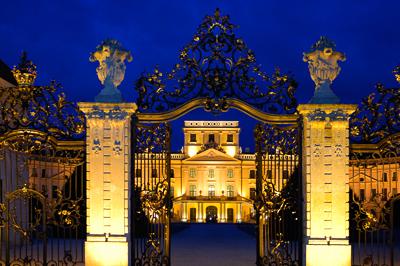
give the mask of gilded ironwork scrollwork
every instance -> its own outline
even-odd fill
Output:
[[[159,124],[148,126],[142,125],[137,128],[137,134],[136,132],[137,140],[136,145],[137,143],[136,151],[138,154],[143,153],[156,153],[165,152],[169,137],[169,133],[168,124],[164,123]]]
[[[297,85],[293,78],[288,74],[284,74],[277,68],[272,75],[267,75],[257,63],[254,52],[248,48],[244,41],[236,36],[234,30],[237,27],[230,22],[229,16],[221,15],[217,8],[214,15],[205,17],[190,43],[183,48],[180,54],[180,62],[176,64],[170,72],[165,74],[156,68],[153,73],[143,74],[136,82],[135,89],[138,93],[137,103],[140,112],[163,112],[172,110],[195,98],[204,98],[203,105],[206,111],[217,113],[227,111],[229,107],[228,100],[232,98],[239,99],[265,112],[272,113],[292,113],[296,111],[297,102],[294,96]]]
[[[169,215],[166,206],[167,206],[168,194],[168,188],[169,184],[166,177],[165,179],[157,183],[155,189],[151,190],[144,190],[141,192],[142,208],[146,214],[150,222],[155,222],[160,219],[162,219],[165,215]]]
[[[355,210],[355,215],[354,219],[357,226],[357,230],[362,232],[367,231],[375,231],[383,229],[387,231],[390,227],[390,222],[388,218],[390,214],[390,205],[385,195],[380,193],[375,196],[367,200],[353,199],[353,201],[356,206],[352,205]]]
[[[76,105],[67,101],[64,93],[58,93],[61,87],[57,82],[52,82],[47,86],[34,86],[33,83],[36,77],[36,66],[23,54],[19,64],[13,71],[14,76],[18,83],[17,87],[5,88],[0,88],[0,136],[10,131],[18,129],[34,129],[45,133],[58,139],[72,139],[83,138],[84,130],[84,117],[83,113],[79,111]]]
[[[134,265],[141,266],[168,266],[169,264],[169,259],[165,256],[162,255],[162,250],[160,241],[154,233],[151,233],[145,245],[145,249],[142,254],[141,258],[137,258]]]
[[[293,259],[290,253],[288,245],[288,242],[282,240],[282,236],[279,237],[281,238],[277,240],[272,243],[274,247],[273,247],[271,251],[269,251],[267,255],[262,258],[261,263],[262,266],[276,266],[280,265],[289,266],[297,266],[299,265],[298,261],[294,260]]]
[[[26,203],[27,201],[32,199],[36,200],[41,204],[38,206],[34,206],[32,212],[32,219],[29,223],[27,227],[23,225],[18,221],[17,216],[17,208],[14,206],[7,210],[7,219],[9,224],[13,229],[21,234],[25,238],[29,238],[34,231],[40,231],[39,228],[43,223],[42,219],[46,217],[44,208],[46,207],[46,199],[44,195],[37,191],[29,188],[26,184],[23,187],[14,191],[10,193],[6,194],[6,199],[7,203],[20,200]]]
[[[56,190],[57,196],[56,200],[50,201],[48,209],[49,211],[47,221],[48,219],[49,223],[59,227],[66,228],[75,228],[80,225],[81,213],[80,208],[82,204],[83,199],[73,200],[68,198],[64,196],[60,190]]]
[[[299,151],[299,133],[298,127],[288,127],[284,128],[268,124],[258,124],[255,130],[255,135],[256,141],[260,146],[260,151],[264,154],[276,154],[297,155]]]
[[[171,203],[170,192],[170,153],[169,149],[170,137],[169,125],[167,123],[153,124],[144,124],[136,123],[133,127],[135,137],[133,140],[134,162],[133,177],[133,188],[132,192],[134,196],[132,204],[133,208],[134,221],[133,236],[135,245],[133,253],[132,265],[170,265],[169,252],[169,224]]]
[[[300,184],[299,175],[300,140],[299,136],[300,130],[298,127],[290,127],[282,128],[267,124],[258,124],[255,130],[256,148],[256,156],[257,178],[256,187],[257,193],[254,205],[257,214],[258,234],[258,243],[263,243],[264,249],[260,252],[257,246],[258,254],[257,265],[298,265],[298,259],[293,252],[293,245],[297,245],[297,242],[293,243],[292,241],[299,241],[298,237],[298,233],[293,233],[289,228],[298,225],[300,231],[300,221],[301,213],[299,207]],[[291,165],[287,169],[285,174],[283,165]]]
[[[400,132],[400,88],[387,88],[382,84],[376,84],[376,92],[373,92],[363,99],[355,113],[351,116],[350,123],[350,134],[352,142],[357,143],[377,143],[390,135]],[[400,83],[399,66],[394,70],[394,74],[398,82]]]

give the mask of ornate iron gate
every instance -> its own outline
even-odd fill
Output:
[[[0,262],[5,265],[71,265],[84,264],[83,248],[85,235],[84,176],[84,161],[80,158],[75,159],[62,157],[56,154],[51,155],[33,154],[14,150],[10,147],[3,146],[0,151],[0,170],[1,174],[0,185],[1,236],[0,249]]]
[[[59,88],[58,84],[52,83],[48,86],[33,86],[36,75],[36,67],[23,52],[19,65],[12,70],[14,77],[17,82],[16,86],[8,88],[0,88],[0,265],[84,265],[84,241],[86,236],[85,203],[85,194],[84,143],[82,139],[84,131],[84,119],[77,107],[66,100],[64,93],[56,93]]]
[[[132,263],[140,264],[152,262],[156,264],[169,264],[169,213],[170,203],[166,194],[169,189],[169,134],[160,129],[160,122],[171,121],[197,108],[216,114],[228,111],[230,108],[237,109],[260,121],[271,124],[290,125],[295,124],[298,118],[295,114],[297,103],[294,95],[297,85],[291,75],[282,73],[277,67],[271,75],[266,74],[256,60],[254,52],[248,48],[243,39],[236,36],[234,30],[236,26],[230,22],[229,16],[223,15],[217,9],[213,15],[206,16],[190,42],[181,50],[178,63],[168,72],[162,73],[157,67],[153,72],[145,73],[137,80],[135,87],[138,97],[136,102],[138,106],[137,117],[132,126],[135,135],[132,142],[133,159],[134,165],[131,170],[133,175],[132,196],[132,220]],[[281,253],[288,249],[285,244],[292,236],[287,233],[283,234],[279,228],[268,241],[274,243],[275,247],[268,246],[269,255]],[[298,153],[287,153],[282,150],[276,154],[283,157],[277,160],[287,167],[287,177],[291,180],[297,166]],[[286,216],[294,207],[289,207],[288,200],[284,197],[284,210],[279,210],[274,223],[280,226],[289,221]],[[143,166],[164,165],[165,169],[153,178],[151,172],[143,173]],[[146,200],[150,206],[156,206],[163,219],[153,219],[145,209]],[[264,168],[270,157],[260,152],[258,164],[259,172],[273,170]],[[263,204],[269,204],[265,198],[266,202],[258,201],[258,210],[265,216],[267,209]],[[279,194],[289,186],[272,182]],[[292,252],[294,248],[290,247],[290,254],[284,258],[292,262],[297,255]],[[153,126],[145,127],[136,121],[156,123]],[[157,137],[159,133],[166,134],[167,138]],[[261,229],[267,232],[266,228],[272,226],[272,222]],[[276,168],[280,178],[285,174]],[[264,183],[260,183],[257,188],[260,192]],[[281,217],[286,218],[284,223],[279,222]],[[148,185],[148,180],[155,181]],[[146,225],[139,229],[140,224]],[[264,250],[258,254],[264,254]],[[260,243],[268,240],[263,239]]]
[[[257,172],[256,191],[257,195],[255,203],[257,226],[257,265],[301,265],[302,259],[302,192],[301,165],[300,160],[301,156],[300,149],[300,132],[298,127],[283,129],[266,124],[258,124],[255,130],[256,148],[256,164]]]
[[[381,84],[377,84],[376,91],[364,98],[356,111],[352,116],[350,122],[350,136],[352,143],[350,147],[350,171],[349,175],[350,197],[350,241],[352,245],[352,265],[400,265],[400,215],[399,211],[400,185],[400,88],[388,88]],[[400,83],[400,67],[398,66],[393,72],[396,79]]]
[[[398,265],[400,258],[400,222],[396,219],[395,206],[399,201],[399,195],[400,156],[399,152],[400,142],[400,136],[393,136],[382,143],[383,145],[376,149],[370,145],[369,150],[353,150],[351,155],[350,166],[350,201],[351,205],[350,236],[353,256],[352,261],[352,265]]]
[[[171,208],[170,187],[170,177],[171,173],[170,156],[170,129],[168,123],[152,124],[144,125],[138,123],[136,117],[132,118],[132,157],[131,210],[131,265],[170,265],[170,212]]]

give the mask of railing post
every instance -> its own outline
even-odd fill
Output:
[[[130,143],[131,139],[131,116],[137,108],[135,103],[82,103],[78,105],[85,114],[87,131],[86,139],[87,167],[87,238],[85,244],[85,264],[94,266],[101,265],[128,265],[129,213],[129,186],[131,155]]]
[[[261,212],[261,199],[260,199],[262,191],[262,150],[260,140],[260,131],[261,125],[257,125],[254,133],[256,148],[256,197],[255,201],[256,219],[256,228],[257,232],[256,237],[257,235],[256,244],[256,265],[258,266],[263,265],[262,260],[265,254],[264,238],[264,218]]]
[[[302,117],[303,126],[302,145],[302,161],[304,209],[304,237],[303,241],[304,249],[303,264],[312,266],[323,265],[351,265],[351,246],[349,242],[349,123],[349,115],[355,111],[356,106],[347,104],[305,104],[299,106],[298,110]]]

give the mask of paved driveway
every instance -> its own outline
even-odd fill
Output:
[[[187,229],[173,234],[172,237],[172,248],[171,252],[172,266],[240,266],[255,265],[256,243],[255,238],[237,228],[235,224],[190,224]]]

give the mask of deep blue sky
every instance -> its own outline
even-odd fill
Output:
[[[2,1],[2,10],[0,20],[0,58],[11,66],[17,63],[21,50],[27,50],[30,58],[37,64],[39,75],[37,83],[44,84],[53,79],[62,83],[68,98],[74,101],[91,101],[101,88],[95,72],[96,64],[88,61],[89,55],[104,38],[117,38],[133,55],[134,61],[128,65],[125,80],[120,87],[126,100],[134,100],[133,81],[144,71],[150,71],[156,63],[164,70],[168,70],[177,61],[179,50],[188,42],[206,14],[212,14],[217,6],[223,14],[229,14],[233,23],[240,26],[236,32],[256,54],[258,63],[262,63],[264,71],[271,72],[274,66],[278,66],[285,71],[291,71],[299,83],[298,98],[301,103],[307,102],[312,95],[314,86],[309,76],[306,64],[302,62],[302,52],[307,51],[320,35],[325,35],[334,40],[338,50],[346,53],[347,61],[341,64],[342,72],[332,86],[344,103],[356,103],[374,89],[374,84],[379,81],[391,86],[395,84],[391,71],[400,61],[400,1],[357,0],[353,1],[220,1],[213,0],[145,1],[112,1],[79,0],[75,1]],[[249,120],[242,120],[242,125],[249,134],[242,137],[243,147],[251,145],[251,128],[254,123]],[[229,119],[246,118],[233,112],[215,119]],[[199,111],[185,118],[200,118],[203,113]],[[174,125],[181,126],[183,121],[177,121]],[[175,149],[181,144],[175,141]],[[212,119],[209,114],[204,119]]]

